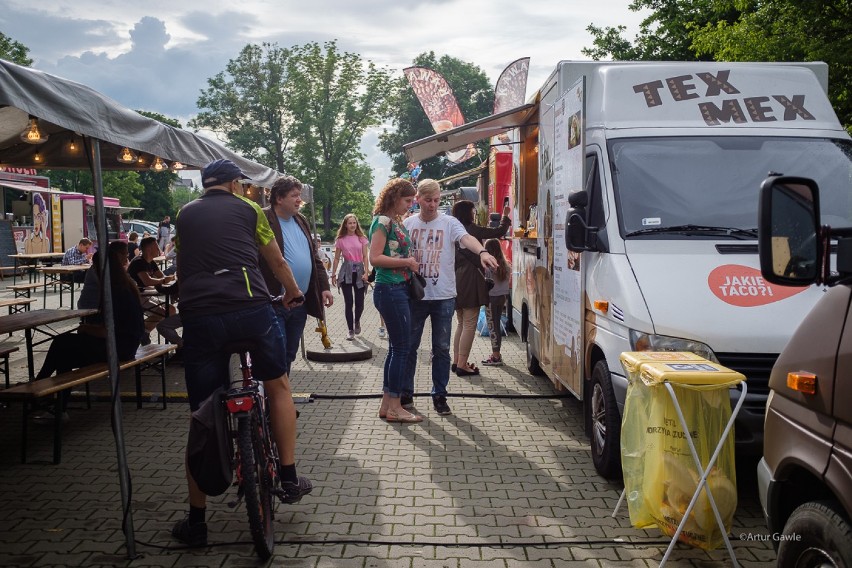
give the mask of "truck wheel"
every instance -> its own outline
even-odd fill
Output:
[[[545,375],[544,371],[543,371],[537,358],[532,353],[530,346],[528,338],[526,342],[526,353],[527,367],[530,374],[534,376],[541,376]]]
[[[621,477],[620,442],[620,434],[621,426],[620,417],[611,381],[611,376],[606,361],[602,359],[595,364],[591,377],[589,409],[591,420],[591,451],[594,466],[598,473],[608,479],[616,479]]]
[[[807,502],[794,510],[784,526],[778,551],[777,566],[781,568],[840,567],[852,567],[852,527],[839,506],[831,501]]]

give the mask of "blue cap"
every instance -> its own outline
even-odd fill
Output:
[[[249,179],[234,162],[226,159],[220,159],[212,162],[204,167],[201,174],[202,180],[202,186],[205,188],[226,183],[236,179]]]

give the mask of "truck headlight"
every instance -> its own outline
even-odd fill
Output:
[[[703,343],[698,341],[674,337],[646,333],[631,329],[629,333],[630,343],[632,350],[637,351],[680,351],[691,352],[715,363],[719,362],[715,355],[710,347]]]

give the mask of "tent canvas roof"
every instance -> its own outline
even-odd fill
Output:
[[[169,162],[178,161],[191,168],[200,168],[219,157],[233,160],[258,185],[270,187],[281,174],[272,169],[244,158],[217,143],[186,130],[177,129],[144,116],[121,105],[87,86],[0,59],[0,162],[3,166],[52,168],[57,169],[91,169],[88,159],[90,154],[83,150],[83,136],[101,140],[101,168],[105,170],[146,169],[156,155]],[[22,142],[18,136],[27,127],[29,115],[39,118],[39,128],[50,136],[44,144],[33,145]],[[142,154],[143,162],[126,165],[117,161],[116,156],[124,146]],[[44,161],[34,164],[33,157],[38,151]],[[71,151],[69,147],[72,138],[77,142],[77,151]]]

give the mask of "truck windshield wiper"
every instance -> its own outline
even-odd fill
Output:
[[[756,239],[758,235],[757,229],[745,229],[730,227],[721,227],[686,224],[666,227],[654,227],[633,231],[624,235],[627,237],[650,234],[659,234],[668,233],[688,235],[704,235],[723,236],[738,239]]]

